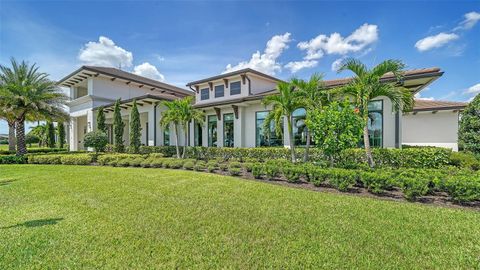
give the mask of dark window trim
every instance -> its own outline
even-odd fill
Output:
[[[215,122],[217,125],[217,130],[218,128],[218,122],[217,115],[213,114],[215,115],[207,115],[207,146],[209,147],[215,147],[215,146],[213,146],[213,142],[212,140],[212,145],[210,145],[210,140],[211,142],[210,135],[210,129],[209,131],[210,125],[210,118],[212,118],[216,120],[211,122]],[[218,146],[218,129],[217,131],[217,148]]]
[[[234,82],[230,82],[229,86],[230,92],[230,96],[234,95],[238,95],[241,94],[241,81],[232,81]],[[240,87],[239,91],[238,93],[232,94],[232,84],[235,83],[239,83]]]
[[[224,84],[219,84],[221,85],[215,85],[214,88],[214,97],[217,98],[224,97],[225,95],[225,88]],[[217,96],[217,87],[219,87],[223,88],[222,94],[221,96]]]
[[[202,88],[204,89],[200,89],[200,100],[208,100],[210,97],[210,93],[208,92],[210,92],[209,88]],[[205,99],[204,97],[203,99],[203,93],[205,89],[207,94]]]
[[[384,148],[384,115],[384,100],[382,99],[378,99],[380,100],[372,100],[369,102],[381,102],[381,110],[369,110],[369,114],[371,112],[380,112],[382,117],[382,139],[381,148]]]

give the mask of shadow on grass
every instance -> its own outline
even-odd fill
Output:
[[[33,228],[34,227],[40,227],[50,225],[54,225],[58,223],[60,221],[64,219],[62,218],[54,218],[52,219],[46,219],[32,220],[21,223],[14,225],[4,227],[0,227],[0,229],[5,229],[21,227]]]
[[[9,185],[13,182],[17,181],[19,180],[14,179],[12,180],[0,181],[0,186],[4,186]]]

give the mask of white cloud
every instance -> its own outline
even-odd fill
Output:
[[[331,66],[331,70],[335,72],[337,72],[339,69],[341,65],[345,58],[346,57],[342,57],[338,59],[333,62]]]
[[[163,82],[165,79],[164,75],[159,72],[155,66],[147,62],[144,63],[136,66],[135,65],[133,73],[141,76],[156,80]]]
[[[304,60],[300,61],[296,61],[290,62],[285,65],[285,68],[289,68],[292,73],[295,73],[300,70],[305,68],[309,68],[317,66],[318,62],[317,60]]]
[[[460,37],[456,34],[452,33],[443,33],[443,32],[436,35],[426,37],[416,42],[415,46],[418,50],[422,52],[425,51],[443,46],[449,42],[450,42],[459,38]]]
[[[325,54],[337,54],[344,55],[348,53],[359,51],[378,40],[378,29],[377,25],[364,24],[347,37],[343,37],[338,33],[334,33],[329,36],[322,34],[308,41],[301,42],[297,45],[299,49],[307,51],[306,60],[320,59]]]
[[[480,83],[478,83],[468,88],[465,92],[465,93],[470,94],[476,94],[480,93]]]
[[[480,22],[480,13],[476,12],[470,12],[465,14],[464,13],[464,18],[465,18],[456,29],[456,30],[461,29],[470,29],[476,25],[479,20]]]
[[[230,64],[227,65],[225,70],[223,73],[229,72],[246,68],[251,68],[274,76],[276,72],[281,71],[281,64],[277,62],[278,57],[288,48],[288,43],[291,41],[290,36],[292,34],[288,33],[288,32],[282,35],[275,35],[267,42],[266,47],[263,54],[258,51],[254,53],[249,61],[244,61],[234,66]]]
[[[415,94],[415,99],[422,100],[435,100],[435,98],[433,97],[422,97],[420,93],[416,93],[418,94]]]
[[[119,66],[124,67],[128,67],[132,66],[133,57],[132,53],[118,46],[110,39],[101,35],[98,42],[88,42],[80,51],[78,58],[80,61],[87,65],[105,66],[114,67],[118,68]]]

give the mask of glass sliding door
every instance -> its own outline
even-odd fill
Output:
[[[196,122],[195,121],[194,128],[194,145],[197,146],[203,146],[203,128],[201,124]]]
[[[264,122],[269,112],[270,111],[261,111],[256,113],[256,146],[283,146],[283,140],[282,136],[278,136],[275,129],[275,125],[274,121],[271,121],[269,131],[264,130]],[[283,118],[281,126],[283,127]]]
[[[372,101],[368,103],[369,114],[368,125],[369,139],[371,147],[383,147],[383,100],[375,100],[377,101]]]
[[[208,117],[208,146],[211,147],[217,147],[217,116],[215,115],[211,115],[209,116]]]
[[[228,114],[224,114],[223,117],[223,146],[226,147],[234,147],[234,116],[233,112]]]

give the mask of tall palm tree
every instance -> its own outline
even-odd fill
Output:
[[[193,107],[193,97],[189,96],[182,99],[178,101],[178,105],[181,122],[182,126],[184,130],[184,145],[182,154],[182,158],[184,158],[186,153],[186,149],[188,138],[188,129],[189,123],[193,121],[202,125],[205,117],[203,112],[194,108]]]
[[[180,105],[181,100],[174,100],[172,101],[168,101],[162,102],[167,108],[167,110],[162,113],[162,117],[160,121],[160,125],[164,128],[168,127],[172,124],[174,128],[174,132],[177,158],[180,158],[179,137],[178,139],[179,133],[179,126],[182,122],[182,118],[181,114]]]
[[[12,112],[9,112],[6,107],[5,107],[0,104],[0,119],[2,119],[6,121],[8,125],[8,151],[14,152],[16,147],[15,146],[15,126],[16,120],[15,122],[15,117]]]
[[[287,122],[287,127],[289,139],[289,144],[291,152],[291,158],[292,162],[296,162],[295,149],[295,145],[293,136],[292,117],[293,112],[297,109],[303,107],[303,102],[301,96],[299,92],[294,90],[295,89],[293,85],[289,83],[283,82],[277,83],[278,94],[274,95],[267,96],[263,98],[262,102],[265,106],[272,105],[272,109],[267,116],[264,122],[267,126],[273,120],[275,124],[275,127],[277,134],[281,135],[282,125],[282,118],[286,118]]]
[[[324,85],[323,80],[323,75],[319,74],[313,74],[308,81],[301,79],[293,78],[290,83],[294,86],[296,91],[299,91],[299,94],[302,98],[303,106],[305,109],[307,114],[314,109],[318,109],[324,106],[328,105],[331,98],[330,95],[333,90],[327,90]],[[304,156],[303,160],[304,162],[308,161],[309,149],[310,148],[311,134],[309,131],[307,126],[305,126],[306,142]]]
[[[351,82],[344,86],[342,90],[347,95],[352,97],[355,105],[363,118],[365,123],[363,135],[364,139],[364,144],[367,160],[370,166],[374,167],[375,163],[372,155],[368,133],[368,126],[369,116],[368,103],[373,99],[384,96],[390,99],[393,105],[395,111],[410,109],[413,105],[414,101],[412,93],[407,89],[399,85],[403,77],[403,70],[405,66],[400,60],[386,60],[374,67],[370,69],[358,60],[351,58],[344,61],[340,67],[339,72],[349,70],[355,74]],[[397,79],[392,82],[382,82],[381,77],[387,74],[393,74]]]
[[[14,114],[16,123],[17,155],[23,155],[27,152],[25,140],[25,121],[29,116],[38,118],[54,120],[55,119],[68,119],[68,115],[62,107],[68,98],[55,83],[48,79],[48,74],[40,72],[36,64],[30,65],[23,60],[20,64],[12,57],[11,62],[12,68],[0,65],[0,79],[2,86],[0,89],[0,95],[3,99],[2,103]]]

